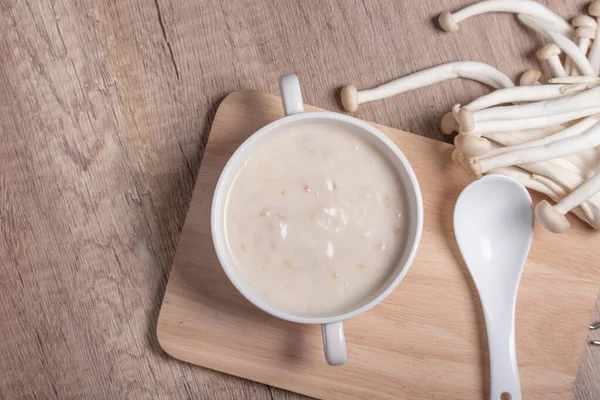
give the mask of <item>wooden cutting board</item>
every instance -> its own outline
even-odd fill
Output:
[[[158,323],[158,339],[164,350],[173,357],[202,366],[319,398],[430,399],[434,398],[475,399],[487,397],[489,382],[488,351],[483,317],[477,294],[458,252],[452,229],[452,210],[458,194],[471,179],[464,171],[449,162],[452,146],[391,128],[376,125],[400,147],[412,164],[422,187],[425,218],[423,237],[415,262],[404,280],[389,298],[369,312],[345,323],[349,362],[341,367],[328,367],[324,359],[319,327],[296,324],[279,320],[264,313],[243,298],[228,280],[217,261],[210,234],[210,210],[212,195],[220,172],[235,149],[253,132],[283,115],[279,98],[263,93],[242,91],[233,93],[222,102],[216,115],[172,268]],[[521,282],[517,307],[517,351],[524,399],[564,399],[571,396],[571,388],[584,347],[587,329],[599,286],[600,235],[575,221],[571,230],[561,235],[551,234],[536,226],[534,242]],[[318,110],[307,105],[306,110]]]

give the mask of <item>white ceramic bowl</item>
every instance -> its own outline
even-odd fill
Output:
[[[326,361],[332,365],[340,365],[346,361],[346,348],[342,321],[367,311],[385,299],[397,286],[406,274],[416,254],[421,236],[423,224],[423,208],[420,188],[414,172],[407,159],[396,145],[380,131],[365,122],[346,115],[329,112],[304,112],[299,82],[296,75],[286,75],[281,78],[280,86],[286,117],[270,123],[249,137],[234,153],[223,170],[216,187],[213,199],[211,214],[212,237],[217,255],[225,272],[233,284],[248,300],[267,313],[285,320],[306,324],[321,324]],[[394,271],[385,283],[360,304],[353,308],[337,314],[301,315],[288,312],[277,308],[265,301],[243,280],[227,246],[225,232],[225,215],[226,199],[232,183],[244,160],[259,146],[272,135],[285,134],[285,129],[298,124],[319,123],[340,124],[372,143],[387,157],[396,170],[405,190],[409,220],[409,237]]]

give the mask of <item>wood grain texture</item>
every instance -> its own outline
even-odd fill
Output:
[[[297,398],[292,394],[176,361],[159,350],[154,333],[160,304],[216,106],[229,93],[242,88],[277,93],[277,77],[290,71],[301,74],[306,102],[337,111],[336,88],[353,81],[360,89],[440,62],[468,59],[490,62],[514,78],[524,69],[537,64],[533,53],[542,43],[506,15],[489,15],[467,21],[455,35],[440,33],[431,21],[439,12],[468,4],[471,0],[302,1],[134,0],[49,0],[0,0],[0,275],[0,399],[43,398],[77,399],[138,398]],[[464,102],[488,90],[472,82],[452,81],[360,107],[358,117],[440,139],[436,120],[455,102]],[[580,399],[600,398],[600,348],[588,348],[575,392]],[[577,14],[585,2],[552,0],[543,2],[567,19]]]
[[[483,317],[471,279],[461,260],[452,229],[452,212],[458,194],[471,178],[449,159],[452,146],[387,127],[377,126],[398,145],[413,166],[423,193],[425,222],[419,251],[411,269],[398,288],[384,302],[367,313],[344,322],[349,355],[348,364],[338,368],[329,367],[324,360],[320,327],[294,324],[271,317],[254,307],[239,294],[222,271],[212,244],[210,224],[211,200],[219,175],[232,153],[248,136],[268,123],[283,116],[281,101],[277,97],[250,91],[238,91],[227,97],[217,111],[177,250],[158,324],[158,340],[167,353],[182,360],[320,398],[428,399],[435,398],[471,399],[489,396],[487,347]],[[537,225],[531,251],[520,285],[516,321],[519,367],[524,399],[564,399],[569,397],[584,347],[588,320],[596,299],[600,274],[593,260],[600,258],[600,247],[595,246],[595,232],[578,222],[568,236],[551,234]],[[546,324],[553,326],[551,332],[539,328]],[[306,111],[315,111],[313,107],[305,106]]]

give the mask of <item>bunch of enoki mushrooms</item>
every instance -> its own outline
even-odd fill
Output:
[[[358,91],[354,85],[346,85],[341,92],[341,103],[348,112],[355,112],[359,104],[377,100],[453,78],[465,78],[480,82],[496,90],[465,105],[457,104],[441,119],[440,128],[445,135],[457,132],[452,159],[479,178],[485,174],[501,174],[511,177],[530,189],[544,194],[553,201],[553,206],[546,199],[538,203],[535,210],[536,217],[545,228],[557,234],[571,227],[565,215],[570,212],[596,229],[600,229],[600,117],[600,28],[600,0],[592,2],[588,8],[589,15],[579,15],[569,23],[543,5],[530,0],[487,0],[469,6],[454,13],[444,12],[439,17],[439,24],[446,32],[456,32],[461,21],[480,14],[492,12],[515,13],[520,22],[543,36],[550,42],[536,52],[538,59],[548,65],[554,76],[545,83],[540,83],[541,71],[530,69],[521,75],[518,87],[504,74],[492,66],[477,62],[454,62],[427,69],[395,80],[372,89]]]

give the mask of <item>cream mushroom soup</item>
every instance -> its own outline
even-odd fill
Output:
[[[364,303],[381,288],[396,268],[408,234],[405,194],[395,169],[378,148],[339,124],[311,123],[290,127],[265,139],[244,161],[228,192],[225,209],[225,224],[227,245],[240,275],[263,299],[279,309],[298,314],[322,314],[343,312]]]

